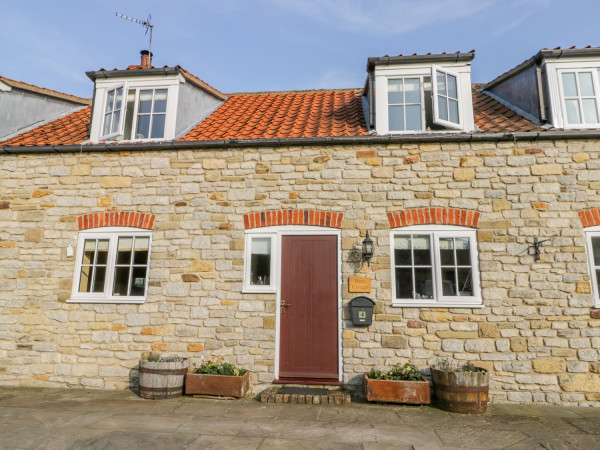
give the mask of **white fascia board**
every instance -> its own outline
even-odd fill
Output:
[[[9,85],[5,83],[0,80],[0,91],[4,92],[8,92],[12,90],[12,87]]]

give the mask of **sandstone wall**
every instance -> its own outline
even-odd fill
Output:
[[[360,249],[363,231],[368,229],[377,245],[371,268],[360,268],[361,276],[371,277],[376,308],[372,327],[354,328],[344,307],[343,353],[345,382],[357,389],[364,371],[410,360],[422,367],[440,357],[477,361],[492,370],[492,400],[496,402],[531,402],[600,405],[600,315],[593,307],[580,211],[600,206],[600,141],[545,141],[536,143],[412,144],[354,148],[347,146],[56,154],[0,155],[0,384],[89,387],[122,389],[136,382],[138,357],[151,350],[187,355],[195,363],[209,359],[223,359],[252,371],[253,390],[258,392],[273,380],[275,336],[275,294],[241,294],[243,279],[244,213],[303,208],[344,213],[342,231],[344,304],[355,295],[348,293],[348,277],[358,274],[353,251]],[[388,212],[420,207],[460,208],[480,212],[478,234],[483,308],[473,309],[391,307]],[[75,260],[66,256],[67,245],[77,243],[77,216],[102,211],[130,211],[155,214],[148,302],[140,305],[69,304]],[[541,261],[535,262],[525,249],[535,237],[551,240],[542,247]]]

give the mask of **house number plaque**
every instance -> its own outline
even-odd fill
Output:
[[[349,277],[349,292],[354,293],[371,293],[371,278],[365,277]]]

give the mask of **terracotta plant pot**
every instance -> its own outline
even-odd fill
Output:
[[[442,409],[452,412],[471,414],[481,414],[486,412],[489,392],[489,372],[466,372],[444,371],[431,368],[431,373],[436,400],[436,404]]]
[[[365,394],[367,401],[396,403],[413,404],[430,404],[431,402],[429,381],[413,381],[391,380],[385,380],[371,379],[366,372],[364,376],[365,384]]]
[[[168,362],[159,361],[153,362],[142,359],[139,362],[139,381],[140,397],[150,399],[166,399],[182,396],[183,386],[185,374],[188,370],[188,360],[184,359],[180,361]]]
[[[250,372],[246,371],[243,375],[239,376],[190,373],[186,374],[185,393],[189,395],[207,395],[242,398],[249,389],[249,378]]]

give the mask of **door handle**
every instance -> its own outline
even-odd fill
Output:
[[[283,314],[284,314],[286,308],[290,306],[290,304],[286,303],[284,299],[282,299],[280,303],[280,313]]]

